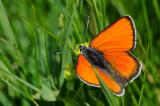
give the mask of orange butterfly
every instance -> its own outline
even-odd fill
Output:
[[[120,18],[116,21],[103,30],[90,42],[89,47],[83,46],[79,46],[81,54],[79,54],[78,59],[76,70],[77,76],[85,83],[91,86],[100,87],[100,85],[96,76],[94,72],[94,70],[93,65],[97,69],[99,74],[105,83],[108,87],[114,94],[118,96],[122,96],[123,95],[125,91],[124,87],[129,83],[131,82],[139,76],[141,72],[141,64],[137,58],[130,53],[130,51],[134,50],[134,49],[136,45],[136,32],[134,23],[131,17],[129,16],[125,16]]]

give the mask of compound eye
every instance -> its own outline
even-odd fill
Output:
[[[79,48],[81,50],[82,50],[86,47],[80,45]]]

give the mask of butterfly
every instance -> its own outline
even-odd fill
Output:
[[[125,86],[126,86],[140,75],[142,66],[140,61],[133,55],[130,53],[135,49],[136,45],[136,31],[133,19],[129,16],[123,16],[118,19],[111,24],[100,32],[96,37],[91,40],[88,47],[84,46],[79,46],[80,52],[78,56],[77,64],[76,69],[76,73],[80,80],[87,84],[91,86],[98,87],[100,87],[100,84],[96,76],[94,71],[94,67],[97,69],[98,73],[106,85],[115,95],[120,96],[124,95],[125,90]]]

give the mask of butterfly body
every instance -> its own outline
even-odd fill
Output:
[[[107,61],[106,59],[105,61],[105,59],[102,52],[99,51],[90,47],[82,46],[78,47],[80,48],[80,51],[83,56],[87,59],[90,64],[96,68],[100,69],[100,70],[105,72],[105,74],[107,74],[115,80],[122,85],[123,84],[124,84],[128,83],[126,79],[121,77],[115,72]]]
[[[106,69],[107,65],[107,62],[105,61],[102,53],[92,48],[84,46],[80,46],[79,49],[80,47],[80,51],[89,62],[94,66],[102,69]]]
[[[108,87],[114,94],[118,96],[122,96],[123,95],[125,91],[124,87],[129,83],[131,82],[139,76],[141,72],[141,64],[137,58],[130,53],[135,48],[136,44],[136,32],[133,20],[130,16],[125,16],[120,18],[107,27],[103,30],[90,42],[89,47],[83,46],[79,46],[81,54],[79,54],[77,63],[76,72],[78,77],[85,83],[91,86],[100,87],[99,81],[98,80],[94,72],[94,68],[96,68],[97,69],[99,74],[104,81],[105,83]]]

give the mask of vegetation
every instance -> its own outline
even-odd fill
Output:
[[[61,106],[104,106],[108,105],[137,106],[155,106],[160,105],[160,35],[160,2],[156,0],[84,0],[0,0],[0,105],[7,106],[14,106],[19,105],[24,106],[37,105],[48,106],[52,105]],[[76,75],[75,72],[77,57],[78,46],[81,44],[88,43],[95,35],[112,22],[118,18],[125,15],[130,15],[134,20],[137,31],[137,46],[133,54],[138,57],[143,64],[142,74],[132,83],[127,86],[125,94],[123,97],[117,97],[108,91],[106,87],[103,89],[91,87],[86,85],[79,80]]]

